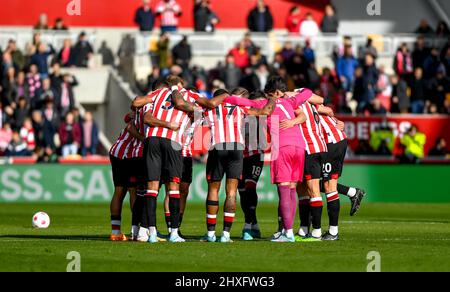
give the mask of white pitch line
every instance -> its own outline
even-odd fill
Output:
[[[450,224],[450,223],[446,222],[440,222],[414,221],[341,221],[341,223],[350,224],[396,224],[400,223],[405,224],[416,224],[433,225],[437,225],[437,224],[441,225]]]

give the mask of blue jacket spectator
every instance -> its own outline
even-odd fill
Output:
[[[137,9],[135,16],[134,22],[139,26],[140,31],[145,32],[149,32],[153,30],[155,19],[154,14],[150,6],[150,1],[148,0],[143,0],[143,6]]]
[[[44,78],[48,76],[48,62],[49,56],[53,54],[52,50],[51,49],[47,49],[47,46],[43,43],[42,42],[39,46],[38,50],[31,58],[31,64],[34,64],[38,67],[38,71],[42,78],[43,76]]]
[[[351,90],[352,84],[353,84],[355,71],[359,64],[357,60],[353,55],[351,47],[347,47],[344,56],[340,57],[337,61],[336,68],[337,73],[341,81],[343,87],[347,92]]]

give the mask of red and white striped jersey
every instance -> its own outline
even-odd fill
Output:
[[[223,103],[214,109],[205,112],[205,118],[211,130],[211,145],[212,147],[218,144],[225,143],[237,143],[245,145],[242,126],[245,115],[248,111],[248,108],[225,103]]]
[[[325,142],[328,144],[335,144],[347,139],[346,133],[337,128],[337,124],[338,122],[334,117],[330,117],[325,115],[320,115],[320,123]]]
[[[307,118],[306,122],[302,123],[300,127],[305,141],[307,153],[311,155],[312,154],[327,152],[327,147],[322,133],[322,129],[320,125],[320,116],[316,108],[308,102],[305,102],[300,108],[302,109]]]
[[[36,146],[35,139],[34,129],[32,128],[30,128],[22,127],[20,131],[20,135],[23,140],[25,141],[29,150],[34,150]]]
[[[131,158],[131,151],[132,153],[134,139],[127,129],[127,125],[122,131],[119,136],[119,137],[115,143],[114,143],[109,152],[110,155],[119,159],[127,159]]]
[[[144,114],[150,111],[155,118],[167,122],[172,122],[180,124],[180,129],[176,131],[161,127],[146,127],[146,137],[159,137],[171,140],[182,146],[184,141],[183,136],[190,123],[190,118],[188,114],[182,111],[175,109],[172,97],[172,93],[167,87],[154,92],[154,99],[152,104],[149,104],[144,107]],[[196,95],[184,90],[181,90],[181,94],[186,101],[194,103],[197,100],[193,97]]]
[[[185,157],[192,157],[192,145],[194,141],[194,137],[196,129],[203,124],[204,120],[204,118],[200,118],[192,123],[190,125],[184,134],[184,142],[182,146],[182,156]]]
[[[156,13],[160,14],[161,16],[161,25],[164,26],[178,26],[178,14],[181,13],[181,6],[174,0],[170,0],[168,3],[164,1],[160,1],[156,7]]]
[[[244,156],[245,158],[260,154],[262,154],[266,152],[270,152],[269,132],[267,131],[268,127],[267,122],[267,117],[246,116],[244,120],[244,133],[245,143]]]
[[[135,110],[135,115],[134,124],[136,128],[141,135],[145,136],[144,112],[143,108],[139,108]],[[134,158],[142,158],[144,155],[144,143],[138,139],[134,138],[133,140],[131,157]]]

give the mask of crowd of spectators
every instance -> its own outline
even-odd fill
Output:
[[[85,33],[80,34],[76,43],[72,44],[70,38],[66,39],[61,49],[57,50],[51,45],[44,42],[41,38],[41,33],[37,30],[32,39],[26,46],[24,52],[19,48],[15,40],[11,39],[5,48],[0,48],[0,156],[30,156],[44,162],[55,162],[60,154],[65,157],[72,155],[96,155],[98,143],[98,130],[91,113],[87,111],[82,117],[77,107],[73,88],[78,85],[77,79],[69,73],[63,73],[65,67],[87,67],[93,51]],[[57,19],[52,29],[47,24],[47,16],[43,14],[34,28],[38,30],[54,29],[59,30],[67,30],[61,18]]]

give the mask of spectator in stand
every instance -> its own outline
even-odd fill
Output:
[[[73,91],[73,87],[77,86],[78,84],[76,77],[68,73],[63,75],[60,91],[59,89],[60,94],[54,99],[55,103],[60,115],[64,116],[64,115],[75,107],[75,100]]]
[[[447,75],[447,77],[450,77],[450,46],[448,47],[443,49],[441,55],[441,59],[442,63],[445,68]]]
[[[321,25],[321,29],[322,33],[336,33],[338,32],[339,22],[338,18],[337,18],[335,9],[333,5],[329,4],[325,6],[325,14],[322,20]]]
[[[49,28],[48,23],[48,19],[47,14],[44,13],[39,16],[39,18],[38,23],[34,26],[34,30],[48,30]]]
[[[142,2],[142,6],[137,9],[135,13],[135,17],[134,20],[135,24],[139,26],[139,30],[142,32],[150,32],[153,30],[155,19],[152,9],[150,5],[151,0],[143,0]]]
[[[42,108],[46,100],[51,99],[49,100],[55,101],[58,93],[54,88],[52,88],[50,78],[46,78],[42,80],[42,88],[41,88],[39,96],[37,96],[37,98],[36,102],[37,108]]]
[[[224,80],[226,88],[235,88],[239,86],[239,82],[241,78],[242,72],[240,68],[236,65],[235,58],[233,54],[229,54],[226,58],[224,70],[220,70],[223,75],[221,79],[222,80]]]
[[[21,157],[30,156],[31,152],[27,149],[27,144],[21,137],[19,133],[20,132],[14,131],[12,135],[12,139],[6,151],[6,156],[11,157]]]
[[[419,67],[414,70],[414,77],[410,84],[411,98],[410,96],[411,104],[411,112],[414,114],[423,114],[425,106],[425,100],[427,96],[427,83],[423,77],[423,70]]]
[[[425,39],[423,36],[419,36],[416,41],[414,50],[412,54],[412,58],[413,64],[414,69],[418,68],[422,68],[423,70],[425,60],[430,54],[430,49],[426,46]]]
[[[407,93],[408,89],[407,83],[397,75],[392,75],[390,81],[392,86],[391,101],[391,105],[390,112],[393,113],[404,113],[404,114],[409,112],[410,103],[410,99]]]
[[[359,48],[358,57],[361,63],[363,63],[366,55],[370,55],[375,59],[379,58],[378,57],[378,52],[376,48],[373,44],[373,40],[372,38],[368,38],[365,46]]]
[[[300,29],[301,17],[301,12],[300,7],[297,6],[293,6],[290,10],[289,14],[286,20],[286,27],[289,33],[292,34],[299,34]]]
[[[28,102],[29,101],[29,97],[28,86],[26,82],[26,76],[24,71],[21,71],[17,74],[15,88],[16,94],[16,102],[18,102],[18,100],[17,98],[24,97],[27,101]]]
[[[418,130],[417,126],[413,125],[404,135],[401,139],[401,144],[405,147],[404,158],[404,162],[409,163],[418,163],[424,156],[424,147],[426,143],[426,135]]]
[[[24,121],[19,133],[21,138],[25,142],[27,146],[27,150],[31,153],[35,151],[36,145],[35,136],[32,122],[31,118],[27,117]]]
[[[372,102],[375,97],[376,93],[376,89],[378,81],[379,76],[379,72],[376,66],[374,57],[370,54],[366,54],[364,59],[363,72],[363,78],[366,79],[367,87],[367,98],[364,102],[363,106],[366,107]]]
[[[12,140],[13,132],[11,128],[11,124],[7,122],[5,123],[4,123],[2,128],[0,128],[0,155],[4,155],[8,148],[8,147]]]
[[[386,74],[386,70],[384,65],[379,66],[379,76],[377,86],[377,92],[378,92],[377,96],[375,100],[378,100],[383,108],[387,110],[390,109],[391,105],[391,99],[392,87],[390,83],[390,79],[388,75]]]
[[[343,90],[347,92],[351,91],[353,84],[355,71],[359,64],[353,54],[353,50],[351,46],[346,46],[344,51],[344,55],[337,60],[336,69],[337,73],[342,85]]]
[[[89,60],[92,58],[94,52],[92,47],[87,38],[87,36],[85,32],[81,32],[75,45],[72,52],[73,54],[73,64],[77,67],[82,67],[87,68]]]
[[[437,71],[442,65],[440,58],[440,53],[438,49],[436,48],[432,48],[430,55],[425,59],[423,67],[424,71],[424,75],[425,79],[429,80],[435,76]]]
[[[55,130],[59,128],[61,116],[59,112],[56,108],[53,100],[49,99],[45,101],[44,108],[42,109],[42,113],[45,120],[45,121],[50,123]]]
[[[423,19],[422,19],[419,26],[415,31],[416,34],[427,35],[433,34],[434,32],[434,31],[429,24],[427,20]]]
[[[306,40],[305,45],[305,46],[303,49],[303,55],[308,64],[314,64],[316,60],[315,53],[311,46],[311,44],[310,40]]]
[[[219,23],[219,19],[216,13],[213,12],[211,8],[211,4],[209,0],[195,0],[194,11],[194,30],[197,32],[212,32],[215,30],[215,26]]]
[[[450,93],[450,80],[445,73],[445,69],[442,65],[437,71],[435,77],[430,80],[430,93],[427,100],[427,106],[435,105],[439,113],[446,113],[444,105],[447,97]]]
[[[16,72],[15,68],[11,66],[7,70],[2,82],[0,82],[0,97],[5,105],[9,105],[13,107],[14,108],[16,104],[15,105],[16,97],[16,85],[15,72]]]
[[[413,72],[413,67],[412,58],[407,45],[406,43],[403,43],[397,51],[396,55],[394,58],[394,70],[401,78],[408,79]]]
[[[437,24],[436,35],[438,37],[442,37],[440,38],[448,37],[450,34],[450,30],[446,22],[444,21],[439,21],[438,26]]]
[[[441,137],[440,137],[436,139],[435,146],[429,151],[428,155],[434,157],[444,157],[448,156],[450,152],[449,151],[447,148],[447,144],[445,139]]]
[[[23,97],[20,97],[18,102],[17,107],[14,111],[14,117],[15,129],[20,129],[22,126],[27,117],[29,117],[30,112],[30,108],[28,104],[26,99],[22,96]]]
[[[61,142],[61,152],[63,157],[67,157],[73,155],[77,155],[81,145],[82,136],[80,126],[78,123],[75,123],[73,114],[70,111],[66,116],[64,122],[61,123],[59,130],[59,134]]]
[[[72,42],[69,38],[64,40],[63,45],[57,57],[58,62],[64,67],[71,67],[75,65],[74,62],[74,50],[72,46]]]
[[[57,94],[58,95],[60,94],[61,86],[61,85],[63,81],[63,75],[61,72],[61,68],[60,63],[56,62],[55,62],[52,64],[51,71],[52,72],[49,76],[51,84],[51,86],[55,91]]]
[[[273,28],[273,17],[269,6],[265,4],[265,0],[257,0],[256,6],[250,11],[247,18],[247,22],[249,30],[253,32],[270,32]]]
[[[48,65],[49,57],[54,54],[53,53],[52,48],[47,46],[46,44],[41,42],[39,45],[38,50],[32,57],[31,60],[31,64],[35,64],[38,68],[38,72],[40,73],[41,77],[42,78],[46,78],[48,75]]]
[[[147,82],[147,88],[145,93],[152,91],[155,89],[154,84],[158,81],[162,81],[163,79],[163,77],[161,75],[161,71],[159,67],[153,67],[152,70],[151,74],[148,75]]]
[[[52,123],[45,118],[41,111],[35,110],[37,111],[33,111],[31,116],[35,139],[36,147],[42,149],[48,148],[47,152],[54,152],[55,148],[54,139],[56,133],[56,129]]]
[[[23,54],[20,49],[17,48],[17,44],[15,40],[9,40],[7,49],[5,51],[10,53],[12,58],[13,63],[14,65],[19,71],[24,69],[25,65],[25,58]]]
[[[82,156],[93,155],[97,154],[97,149],[99,142],[98,132],[98,128],[94,120],[91,112],[85,112],[84,119],[81,123],[82,139],[82,143],[81,152]]]
[[[300,27],[300,35],[304,37],[314,37],[319,35],[320,31],[319,27],[317,23],[314,19],[312,13],[308,12],[306,15],[305,19],[301,22]]]
[[[187,36],[183,36],[182,40],[172,48],[172,55],[174,63],[178,65],[184,70],[188,70],[189,66],[192,56],[191,50],[191,46],[189,45]]]
[[[160,37],[159,42],[158,40],[157,46],[158,64],[163,73],[163,75],[167,75],[168,73],[167,71],[170,66],[169,62],[170,62],[169,44],[170,44],[169,34],[167,32],[163,32]]]
[[[286,62],[291,60],[291,59],[295,54],[295,50],[291,41],[286,41],[283,47],[280,52],[281,55],[285,63]]]
[[[115,59],[113,51],[109,48],[107,43],[106,41],[102,41],[101,45],[98,51],[98,55],[99,53],[102,57],[102,63],[103,65],[107,65],[114,66],[115,62]]]
[[[246,68],[249,64],[249,55],[246,46],[245,42],[242,40],[234,48],[230,50],[229,54],[233,56],[236,66],[242,70]]]
[[[174,0],[161,0],[156,7],[156,16],[160,16],[161,28],[161,33],[170,32],[176,32],[178,28],[179,17],[182,15],[182,10],[180,5]]]
[[[56,17],[54,28],[53,26],[53,30],[58,31],[67,31],[68,29],[68,27],[64,24],[64,20],[60,17],[58,17],[57,19]]]
[[[358,67],[355,71],[354,73],[353,92],[353,98],[357,103],[357,113],[364,113],[367,108],[369,101],[370,103],[369,92],[369,88],[368,79],[364,77],[364,72],[362,67]]]
[[[3,106],[1,100],[0,103],[0,129],[2,129],[4,124],[5,124],[7,120],[7,116],[5,112],[4,111]]]
[[[37,104],[37,98],[35,98],[39,93],[41,89],[42,85],[41,82],[41,78],[39,74],[38,73],[38,68],[35,64],[31,64],[29,69],[29,73],[27,75],[27,81],[30,99],[30,102],[32,109],[35,109]]]

